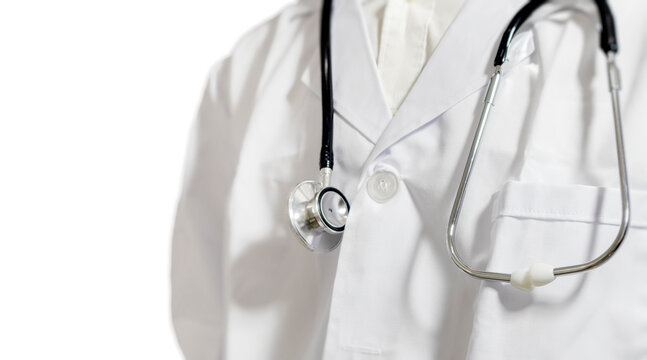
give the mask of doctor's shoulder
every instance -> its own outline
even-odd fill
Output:
[[[266,96],[267,85],[272,82],[293,83],[302,72],[307,63],[311,60],[318,40],[319,12],[319,0],[301,0],[286,6],[267,20],[253,27],[239,38],[227,56],[215,62],[209,72],[207,87],[220,86],[219,96],[226,96],[230,115],[242,110],[249,110],[249,104],[258,102],[260,97]],[[272,96],[280,96],[275,92]]]

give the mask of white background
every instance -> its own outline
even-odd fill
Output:
[[[170,322],[169,276],[170,241],[188,133],[210,65],[229,52],[236,40],[253,26],[277,13],[289,0],[226,1],[222,0],[136,0],[90,1],[0,0],[0,359],[181,359]]]

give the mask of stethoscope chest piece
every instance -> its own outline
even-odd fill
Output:
[[[340,244],[349,210],[349,204],[346,198],[338,189],[331,187],[324,187],[317,181],[303,181],[293,190],[289,198],[288,209],[292,227],[304,246],[315,252],[329,252],[335,249]]]

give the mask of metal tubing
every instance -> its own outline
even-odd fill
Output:
[[[325,188],[331,186],[332,169],[327,167],[323,167],[325,168],[320,169],[320,181],[322,188]]]
[[[498,88],[501,75],[501,71],[500,66],[496,66],[495,71],[491,77],[485,97],[482,111],[464,170],[461,179],[455,200],[451,211],[447,234],[447,244],[451,259],[462,270],[469,275],[479,278],[493,280],[510,281],[511,274],[489,272],[472,269],[462,260],[455,247],[455,238],[456,228],[466,190],[467,185],[484,131],[490,110],[493,106]]]
[[[608,51],[607,56],[609,87],[612,102],[614,122],[616,147],[620,185],[622,213],[620,226],[614,241],[602,254],[590,261],[585,263],[555,268],[553,272],[556,277],[586,271],[600,266],[612,257],[623,242],[630,224],[630,205],[628,180],[626,166],[619,96],[621,85],[619,71],[615,63],[615,55],[614,51]],[[471,276],[487,280],[495,280],[509,282],[512,274],[477,270],[470,267],[462,260],[455,247],[455,237],[457,224],[469,179],[476,157],[490,110],[493,105],[500,77],[500,66],[497,66],[489,84],[480,118],[456,196],[451,212],[447,232],[447,245],[452,259],[459,268]]]
[[[615,53],[610,50],[607,54],[607,62],[609,85],[609,89],[611,96],[613,110],[616,146],[621,194],[622,210],[621,221],[620,226],[614,241],[606,251],[591,261],[581,264],[557,268],[553,271],[556,276],[576,273],[586,271],[598,267],[610,259],[623,242],[630,223],[630,204],[629,191],[623,135],[621,121],[619,94],[621,87],[619,71],[615,63]]]

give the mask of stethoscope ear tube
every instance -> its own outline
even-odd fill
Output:
[[[457,226],[467,187],[491,108],[494,104],[494,100],[501,76],[501,65],[504,60],[508,45],[517,28],[544,0],[530,2],[517,14],[504,34],[495,63],[495,71],[490,80],[482,111],[450,215],[447,231],[447,245],[451,258],[456,265],[467,274],[480,279],[510,282],[514,286],[520,289],[531,291],[536,287],[545,285],[553,281],[558,276],[583,272],[597,267],[603,264],[613,256],[624,240],[629,227],[631,213],[630,208],[629,191],[620,107],[619,92],[621,87],[619,71],[615,62],[615,52],[617,48],[613,18],[606,2],[602,0],[596,0],[603,23],[603,36],[601,44],[606,53],[609,84],[609,88],[612,103],[621,198],[621,205],[622,215],[620,225],[614,241],[602,254],[587,262],[580,264],[556,267],[547,264],[537,263],[525,268],[509,273],[502,273],[473,269],[463,261],[456,248],[455,241]]]

